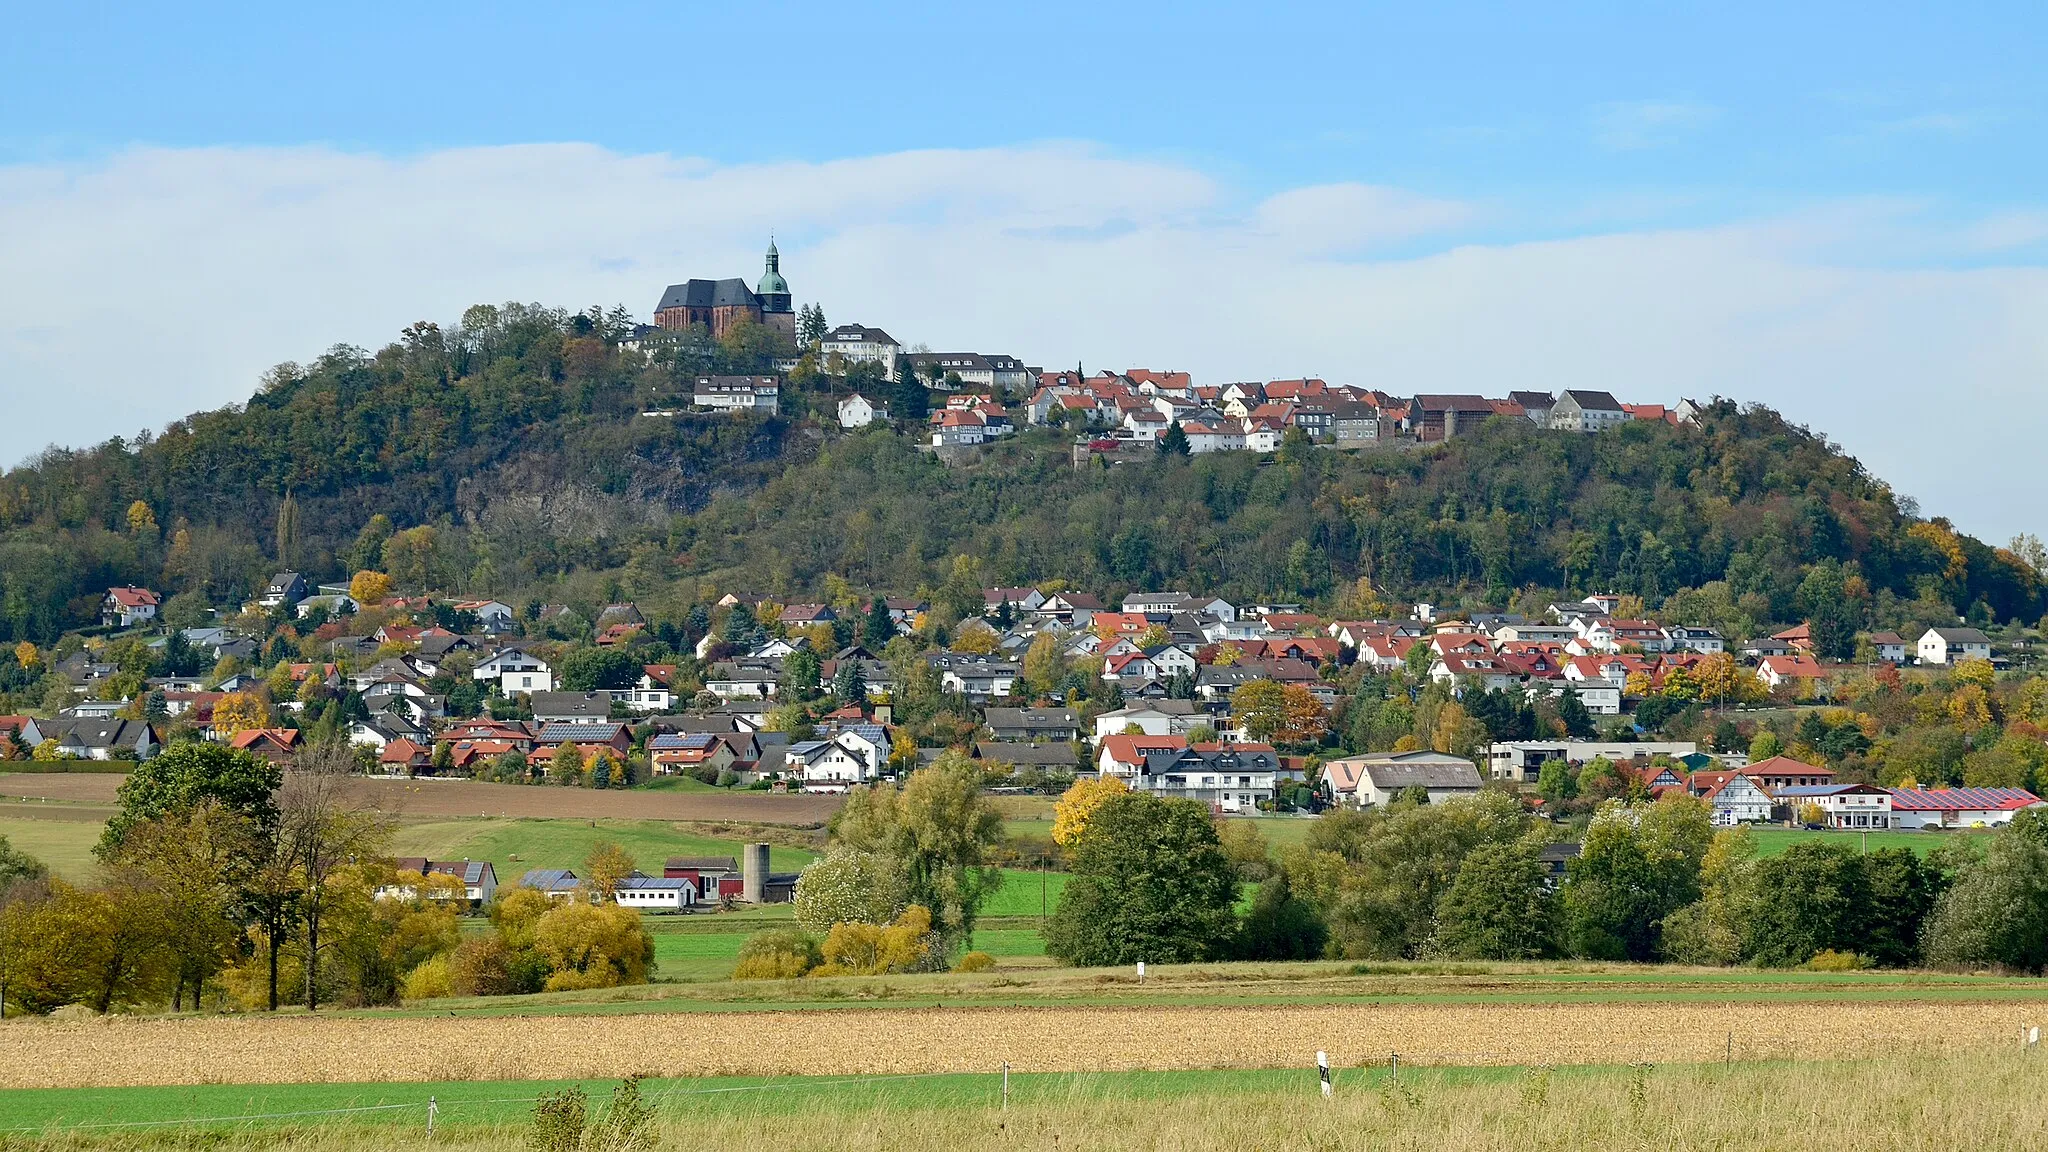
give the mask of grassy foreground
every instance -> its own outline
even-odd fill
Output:
[[[1576,1152],[1583,1149],[1769,1149],[1791,1152],[2037,1149],[2048,1122],[2048,1055],[2015,1049],[1963,1058],[1904,1055],[1848,1062],[1571,1068],[1404,1069],[1396,1083],[1384,1068],[1339,1070],[1332,1099],[1321,1099],[1309,1067],[1262,1071],[1013,1076],[1005,1109],[999,1074],[903,1079],[719,1080],[648,1082],[656,1147],[941,1152],[970,1148],[1145,1150],[1386,1148],[1459,1152]],[[297,1149],[318,1152],[427,1148],[504,1152],[528,1146],[526,1118],[534,1095],[562,1083],[503,1082],[385,1088],[339,1085],[302,1089],[140,1089],[92,1094],[0,1093],[0,1128],[7,1147]],[[132,1121],[370,1106],[379,1101],[404,1105],[384,1111],[118,1128]],[[424,1097],[432,1091],[440,1102],[435,1138],[426,1140]],[[612,1082],[586,1083],[597,1112]]]

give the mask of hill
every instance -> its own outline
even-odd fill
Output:
[[[856,591],[927,592],[969,609],[981,584],[1057,581],[1097,591],[1181,586],[1239,598],[1281,597],[1332,607],[1365,575],[1384,597],[1503,607],[1568,590],[1611,590],[1736,633],[1850,604],[1860,625],[2037,619],[2048,605],[2027,562],[1918,514],[1854,459],[1767,408],[1715,403],[1696,427],[1639,421],[1594,436],[1551,432],[1508,417],[1431,447],[1344,452],[1298,445],[1270,457],[1238,452],[1075,468],[1068,434],[1033,428],[955,467],[918,450],[916,435],[877,429],[844,436],[829,421],[831,378],[798,372],[783,417],[641,416],[701,371],[756,371],[770,352],[739,339],[646,355],[627,347],[618,319],[510,305],[473,309],[449,332],[421,323],[375,354],[339,346],[307,365],[279,365],[246,404],[188,417],[158,434],[76,450],[53,449],[0,478],[0,639],[44,641],[93,620],[104,588],[132,582],[173,595],[169,616],[243,600],[282,567],[330,580],[380,561],[402,587],[594,605],[630,596],[654,615],[680,615],[709,593],[737,589],[821,597],[831,575]]]

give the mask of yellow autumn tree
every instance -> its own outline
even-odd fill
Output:
[[[41,661],[39,651],[34,643],[27,640],[22,640],[14,647],[13,654],[20,668],[27,670],[31,670],[37,667]]]
[[[150,506],[142,500],[136,500],[127,508],[126,519],[131,532],[139,535],[146,534],[153,537],[158,531],[158,524]]]
[[[1052,839],[1063,848],[1070,847],[1079,841],[1092,814],[1107,800],[1128,792],[1127,785],[1118,777],[1106,776],[1093,780],[1077,782],[1065,791],[1056,804]]]
[[[259,694],[252,692],[233,692],[225,695],[215,704],[212,715],[212,729],[218,735],[231,736],[238,732],[269,727],[272,723],[269,705]]]
[[[1953,668],[1952,677],[1958,685],[1976,685],[1988,691],[1993,686],[1995,679],[1995,670],[1989,661],[1979,658],[1970,658],[1959,661]]]
[[[356,573],[350,582],[349,591],[350,598],[359,604],[373,605],[381,602],[390,596],[393,582],[388,575],[377,571],[364,570]]]
[[[1000,639],[992,628],[977,620],[962,623],[952,638],[951,648],[957,652],[979,655],[991,655],[998,649]]]

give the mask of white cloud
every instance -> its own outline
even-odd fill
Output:
[[[1036,364],[1178,368],[1211,380],[1317,375],[1405,392],[1599,387],[1646,402],[1717,393],[1769,403],[1833,436],[1932,511],[1995,539],[2040,526],[2027,468],[2042,430],[2036,403],[2048,362],[2048,274],[2035,267],[1951,270],[1881,267],[1888,251],[1926,249],[1903,212],[1829,209],[1717,228],[1617,233],[1535,243],[1469,243],[1457,230],[1481,218],[1473,207],[1357,184],[1297,189],[1252,204],[1187,166],[1133,161],[1081,146],[906,153],[827,163],[728,167],[663,156],[625,156],[582,145],[538,145],[389,158],[324,150],[136,150],[98,166],[0,168],[0,459],[18,459],[51,442],[86,444],[247,397],[264,367],[342,342],[378,346],[417,318],[451,323],[469,303],[521,298],[576,307],[623,302],[645,317],[664,284],[693,275],[757,275],[767,232],[775,230],[798,299],[821,301],[832,320],[879,324],[906,341],[1014,353]],[[1403,259],[1358,258],[1399,242]]]

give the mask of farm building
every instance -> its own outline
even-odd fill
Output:
[[[517,886],[539,890],[553,902],[573,898],[582,888],[581,881],[572,871],[559,869],[534,869],[524,873]]]
[[[655,911],[680,911],[696,903],[697,887],[691,879],[680,877],[652,877],[636,873],[620,881],[615,893],[616,904],[624,907]]]
[[[2048,804],[2027,790],[2012,788],[1970,788],[1929,790],[1897,788],[1889,790],[1893,827],[1903,829],[1992,827],[2010,823],[2015,812]]]

